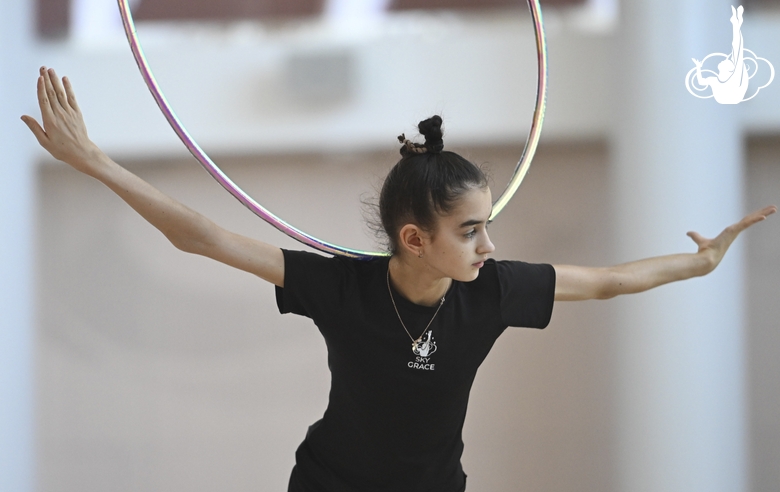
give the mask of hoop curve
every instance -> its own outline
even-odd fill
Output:
[[[138,39],[134,22],[127,0],[117,0],[125,32],[133,54],[142,76],[154,98],[168,122],[190,152],[218,183],[255,214],[283,233],[300,242],[326,253],[360,259],[368,259],[387,255],[387,253],[362,251],[339,246],[319,239],[289,224],[266,209],[240,188],[214,163],[189,134],[173,111],[157,83]],[[547,77],[547,50],[541,8],[538,0],[527,0],[534,26],[537,50],[538,70],[536,105],[530,131],[522,155],[506,188],[493,205],[490,220],[494,219],[512,198],[526,175],[538,145],[546,107]]]

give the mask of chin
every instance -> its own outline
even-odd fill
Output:
[[[479,275],[480,269],[472,267],[472,271],[465,273],[461,276],[459,278],[455,278],[455,280],[457,280],[461,282],[469,282],[473,281],[477,279]]]

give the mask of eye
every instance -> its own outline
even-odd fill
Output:
[[[476,229],[472,229],[464,235],[466,238],[471,239],[475,237],[477,233]]]

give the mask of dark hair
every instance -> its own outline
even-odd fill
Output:
[[[435,230],[438,214],[446,214],[451,211],[460,197],[467,191],[474,188],[484,188],[488,183],[487,177],[481,169],[456,153],[443,150],[442,120],[440,116],[434,116],[419,123],[418,129],[425,138],[425,144],[414,144],[406,140],[403,135],[398,138],[405,144],[401,149],[402,158],[387,175],[381,190],[379,201],[379,213],[382,228],[387,237],[390,253],[396,253],[398,244],[398,234],[402,226],[408,223],[414,223],[424,230],[431,232]]]

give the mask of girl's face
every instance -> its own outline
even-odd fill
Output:
[[[466,282],[476,279],[488,255],[496,250],[487,233],[488,220],[492,210],[492,195],[488,186],[481,188],[473,188],[462,195],[454,209],[449,214],[440,216],[434,233],[430,238],[424,252],[428,265],[443,276]]]

